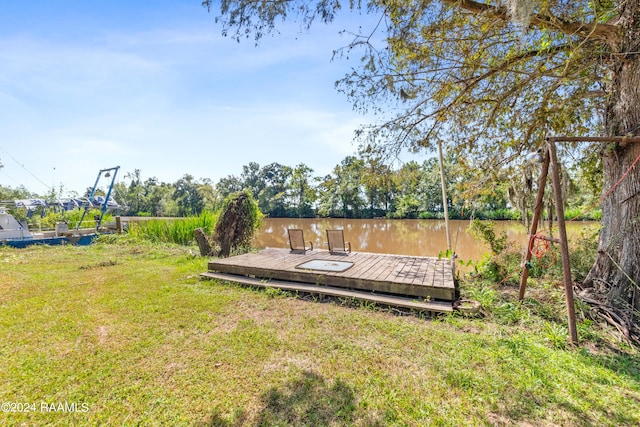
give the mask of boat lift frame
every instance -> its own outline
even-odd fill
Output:
[[[91,201],[93,198],[102,174],[105,173],[105,178],[111,177],[111,181],[104,201],[101,207],[101,213],[99,219],[96,224],[96,231],[98,230],[102,222],[103,217],[107,210],[107,206],[109,201],[116,178],[120,166],[115,166],[115,167],[103,169],[100,170],[97,177],[89,196],[89,203],[85,208],[81,218],[76,227],[76,230],[78,230],[84,219],[88,210],[92,207]],[[109,173],[113,170],[113,174]]]

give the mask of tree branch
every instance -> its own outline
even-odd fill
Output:
[[[531,24],[541,28],[551,28],[556,29],[567,35],[573,35],[580,36],[584,38],[595,38],[603,41],[612,46],[616,46],[620,41],[620,36],[619,27],[614,25],[601,23],[570,22],[554,16],[539,14],[533,14],[531,17]],[[495,6],[472,0],[443,0],[444,3],[458,6],[470,12],[477,14],[486,14],[490,16],[504,20],[508,20],[508,13],[506,7],[502,6]]]

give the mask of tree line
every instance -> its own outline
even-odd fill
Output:
[[[426,219],[443,218],[443,209],[439,162],[436,158],[428,158],[421,162],[409,161],[394,168],[380,158],[364,154],[348,155],[326,175],[320,177],[304,162],[292,167],[275,162],[263,166],[253,161],[243,166],[240,174],[226,176],[215,182],[207,178],[197,179],[188,173],[173,183],[162,183],[155,177],[143,179],[140,169],[126,174],[124,181],[116,184],[114,193],[118,202],[126,205],[122,215],[173,216],[197,215],[206,210],[217,210],[229,194],[247,189],[254,195],[261,212],[271,217],[417,218]],[[444,159],[448,209],[451,218],[514,219],[527,222],[533,208],[539,166],[523,164],[521,170],[483,171],[472,168],[464,159],[450,155]],[[569,212],[578,211],[596,199],[600,189],[593,185],[593,171],[585,172],[582,164],[566,169],[563,179]],[[481,177],[489,174],[493,175],[492,184],[483,187]],[[496,174],[501,179],[497,185],[494,180]],[[550,206],[551,196],[545,202]]]
[[[124,179],[116,183],[112,194],[118,203],[123,206],[119,213],[128,216],[162,216],[183,217],[219,209],[227,196],[238,191],[249,190],[255,198],[262,213],[270,217],[418,218],[425,219],[442,218],[444,214],[439,163],[436,158],[406,162],[394,168],[381,158],[367,153],[359,153],[345,157],[328,175],[319,176],[304,162],[292,167],[275,162],[262,166],[253,161],[243,166],[240,174],[226,176],[215,182],[208,178],[197,179],[188,173],[173,183],[162,182],[156,177],[144,179],[140,168],[124,174]],[[486,171],[470,165],[468,160],[448,154],[444,160],[448,210],[451,218],[509,219],[522,221],[528,224],[535,196],[538,166],[523,164],[518,168]],[[564,169],[564,190],[569,212],[577,212],[595,200],[600,192],[592,165],[580,163]],[[33,194],[23,187],[13,188],[0,186],[0,200],[20,199],[34,197],[53,199],[57,197],[55,188],[45,195]],[[589,212],[586,219],[599,219]],[[551,196],[545,202],[551,208]],[[87,197],[91,189],[87,189],[83,196]],[[105,195],[99,188],[96,195]]]

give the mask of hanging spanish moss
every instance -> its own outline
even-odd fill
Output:
[[[534,9],[534,4],[533,0],[505,0],[509,18],[511,21],[519,27],[522,31],[526,31],[530,23],[531,19]]]

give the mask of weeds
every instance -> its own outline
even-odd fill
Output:
[[[565,349],[567,345],[567,338],[568,332],[567,327],[554,323],[545,322],[544,324],[543,335],[545,339],[552,344],[554,348],[559,349]]]
[[[276,287],[267,287],[264,289],[265,295],[266,295],[271,298],[281,298],[288,297],[290,296],[288,292],[283,290]]]
[[[599,229],[584,229],[581,233],[580,237],[574,242],[570,242],[570,263],[573,276],[575,281],[582,282],[586,277],[594,263],[597,253]]]
[[[211,234],[217,220],[218,214],[205,211],[198,216],[179,218],[169,220],[165,219],[151,220],[142,221],[130,224],[128,233],[133,238],[139,240],[147,240],[152,242],[173,243],[183,245],[191,245],[194,241],[194,230],[201,227],[206,234]]]
[[[472,287],[468,290],[467,294],[470,300],[471,299],[479,302],[484,310],[492,310],[494,307],[498,297],[496,290],[488,286],[481,285],[476,287]]]
[[[524,325],[538,329],[548,345],[558,349],[564,349],[567,344],[566,312],[563,287],[559,285],[562,275],[559,248],[551,244],[540,258],[532,257],[528,267],[529,277],[524,301],[520,302],[516,300],[522,268],[523,254],[501,240],[504,236],[496,237],[490,226],[485,223],[476,229],[476,236],[486,241],[495,250],[499,251],[475,264],[475,274],[465,280],[462,287],[463,297],[477,301],[481,304],[483,316],[503,325]],[[583,280],[593,263],[597,247],[597,230],[585,229],[577,240],[570,245],[571,264],[573,276],[577,281]],[[604,339],[599,326],[589,319],[589,307],[577,299],[576,303],[577,325],[580,339],[601,343]]]

